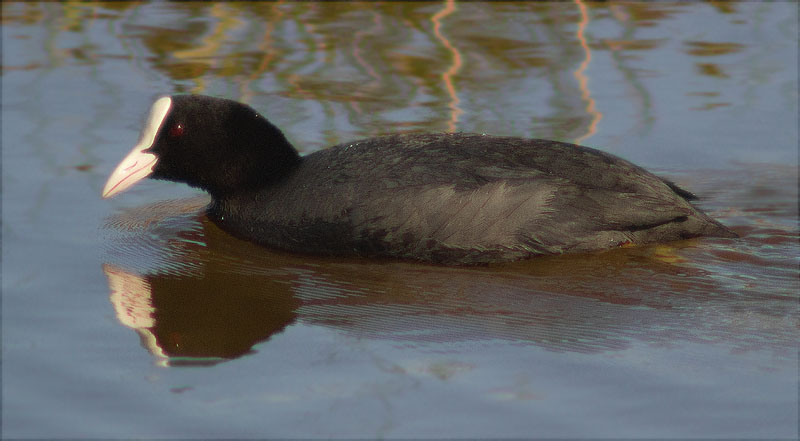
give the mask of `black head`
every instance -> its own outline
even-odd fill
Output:
[[[215,197],[259,188],[281,178],[299,162],[299,156],[280,131],[251,107],[231,100],[198,95],[177,95],[158,99],[153,105],[139,142],[112,174],[103,192],[103,197],[110,197],[128,188],[144,177],[182,182],[205,190]]]

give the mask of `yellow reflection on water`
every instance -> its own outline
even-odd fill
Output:
[[[264,55],[258,65],[247,78],[241,82],[241,101],[248,102],[252,99],[253,93],[250,86],[252,82],[257,81],[268,70],[276,52],[272,49],[273,39],[272,35],[275,28],[275,23],[280,22],[284,14],[279,7],[285,2],[281,0],[271,4],[271,9],[268,15],[274,19],[265,22],[265,32],[258,50]]]
[[[441,33],[441,20],[454,12],[456,9],[454,0],[447,0],[443,9],[430,18],[434,25],[434,33],[439,41],[445,46],[452,55],[452,63],[448,70],[441,75],[444,82],[450,99],[449,107],[450,111],[450,118],[448,122],[448,131],[454,133],[459,115],[464,112],[458,105],[460,101],[457,95],[453,81],[453,76],[458,73],[462,65],[462,58],[458,49],[452,45],[450,41]]]
[[[220,62],[217,55],[226,41],[230,32],[243,26],[245,24],[237,17],[239,12],[229,9],[227,5],[217,3],[213,5],[210,11],[211,15],[219,19],[219,25],[213,27],[213,32],[209,35],[201,39],[198,44],[183,50],[175,50],[172,55],[176,58],[183,60],[193,60],[202,59],[213,65]],[[202,93],[206,88],[203,74],[192,77],[196,84],[192,91],[194,93]],[[222,62],[226,60],[223,57]]]
[[[579,8],[581,14],[581,18],[576,35],[579,42],[586,56],[574,74],[579,83],[579,87],[581,91],[581,98],[586,104],[586,112],[593,116],[586,133],[574,141],[579,144],[596,133],[598,124],[602,117],[602,113],[596,110],[596,105],[595,101],[592,97],[588,85],[588,77],[584,74],[591,60],[591,50],[586,40],[584,33],[589,22],[589,18],[586,6],[582,0],[574,0]]]

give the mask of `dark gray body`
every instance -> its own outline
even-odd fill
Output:
[[[693,195],[629,162],[594,149],[552,141],[458,133],[397,135],[342,144],[309,155],[277,184],[213,200],[208,214],[220,227],[241,238],[279,249],[325,255],[385,256],[451,264],[472,264],[517,260],[536,255],[601,250],[629,243],[642,244],[705,236],[732,237],[736,235],[692,206],[687,199]]]

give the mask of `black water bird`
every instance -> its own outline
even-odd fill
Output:
[[[445,264],[476,264],[518,260],[538,255],[594,251],[626,245],[664,242],[703,236],[736,237],[734,233],[689,203],[696,196],[628,161],[594,149],[556,141],[466,133],[400,134],[344,143],[301,157],[279,129],[251,107],[231,100],[198,95],[178,95],[159,98],[153,105],[138,144],[112,173],[103,191],[103,197],[112,197],[145,177],[182,182],[207,191],[213,199],[207,209],[210,219],[230,234],[262,245],[292,252],[325,255],[398,258]]]

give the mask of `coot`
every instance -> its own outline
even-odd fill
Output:
[[[220,227],[235,236],[270,247],[295,252],[326,255],[400,258],[447,264],[476,264],[516,260],[538,255],[599,250],[630,244],[645,244],[703,236],[736,237],[734,233],[692,205],[693,194],[625,160],[594,149],[561,142],[466,133],[399,134],[344,143],[301,157],[279,129],[250,107],[232,100],[197,95],[162,96],[153,105],[138,143],[112,173],[103,191],[104,199],[121,192],[145,177],[182,182],[207,191],[213,197],[206,213]]]

